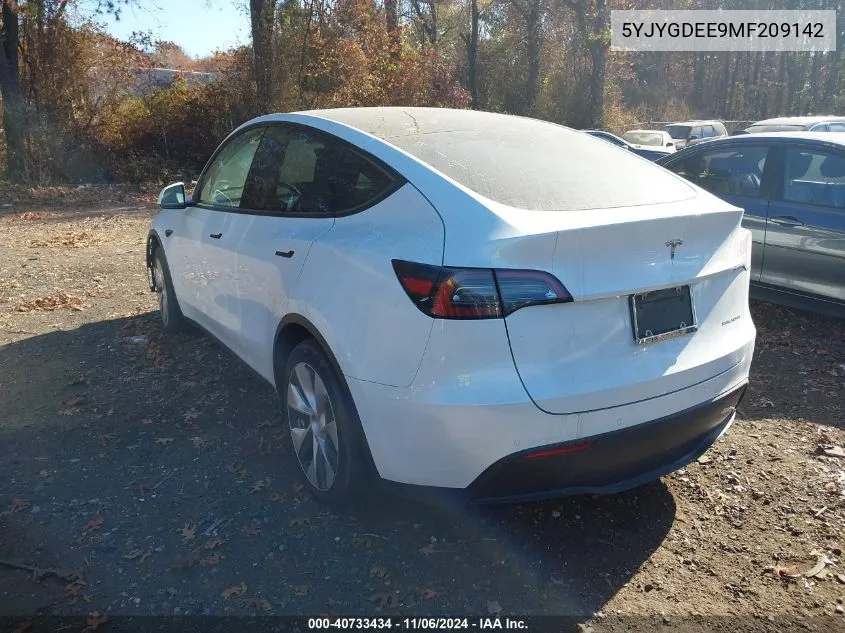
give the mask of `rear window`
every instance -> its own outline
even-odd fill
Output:
[[[503,124],[471,130],[442,131],[393,137],[387,140],[471,190],[493,201],[517,208],[546,211],[568,211],[633,206],[680,201],[694,196],[694,190],[677,177],[648,161],[599,139],[560,126],[514,117]]]
[[[689,135],[691,130],[691,126],[683,125],[669,125],[663,129],[674,139],[686,139]]]
[[[753,125],[745,129],[750,133],[786,132],[801,131],[805,130],[807,126],[795,124],[792,125],[788,124],[774,124],[770,125]]]
[[[657,146],[663,146],[663,135],[658,133],[650,132],[633,132],[627,132],[623,135],[623,139],[635,144]]]

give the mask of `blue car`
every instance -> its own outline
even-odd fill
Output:
[[[752,295],[761,299],[845,317],[845,135],[805,132],[787,133],[757,133],[714,139],[661,159],[657,163],[745,211],[742,224],[753,233],[752,266]]]
[[[647,147],[632,144],[621,138],[611,133],[600,130],[582,130],[588,134],[600,138],[613,144],[626,149],[636,154],[652,161],[656,161],[661,158],[668,156],[674,153],[674,149],[668,149],[657,147]]]

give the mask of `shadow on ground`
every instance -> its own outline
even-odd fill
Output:
[[[661,482],[625,494],[486,508],[432,507],[377,494],[353,507],[330,509],[315,502],[297,486],[297,472],[272,388],[204,334],[164,337],[153,313],[139,317],[99,322],[29,338],[0,348],[0,504],[7,512],[0,519],[0,560],[36,567],[76,569],[87,583],[78,587],[52,577],[36,583],[25,570],[0,569],[0,614],[109,612],[113,614],[342,613],[486,614],[491,613],[588,615],[600,610],[662,543],[674,520],[674,500]]]

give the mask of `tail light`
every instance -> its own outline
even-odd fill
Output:
[[[435,318],[454,319],[479,319],[502,318],[521,308],[533,305],[572,302],[572,297],[560,281],[550,274],[542,271],[499,269],[441,267],[398,260],[393,260],[393,266],[401,285],[415,305],[424,313]]]

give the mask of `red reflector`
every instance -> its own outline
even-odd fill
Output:
[[[588,449],[592,444],[592,442],[584,442],[577,444],[572,444],[552,449],[543,450],[532,453],[525,456],[526,459],[532,459],[569,453],[576,452]]]
[[[434,281],[432,280],[418,279],[409,277],[405,277],[401,279],[401,281],[408,292],[413,295],[424,296],[430,295],[434,285]]]

